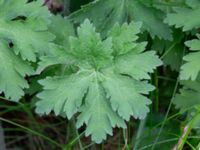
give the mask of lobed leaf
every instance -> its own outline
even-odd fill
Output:
[[[5,92],[5,97],[9,99],[10,98],[12,98],[12,100],[17,101],[24,93],[22,89],[24,88],[28,88],[28,84],[24,77],[33,73],[33,69],[28,63],[24,61],[18,56],[11,51],[13,50],[9,48],[8,44],[5,43],[7,42],[2,42],[4,43],[0,43],[0,71],[0,92]]]
[[[107,33],[114,25],[117,21],[120,25],[123,23],[127,21],[143,22],[143,29],[147,31],[151,34],[152,37],[157,36],[160,38],[172,40],[172,37],[170,29],[167,24],[163,23],[162,19],[163,19],[164,15],[161,11],[153,7],[148,6],[144,4],[145,2],[146,1],[134,0],[96,0],[84,6],[80,10],[73,13],[69,16],[69,19],[73,21],[73,22],[77,24],[81,23],[84,19],[88,18],[94,23],[98,30],[98,31],[103,32],[103,35],[107,34]]]
[[[200,1],[197,1],[193,0],[191,1],[187,1],[187,4],[191,7],[177,8],[173,10],[176,12],[167,14],[167,19],[166,17],[165,22],[169,24],[169,25],[173,25],[177,28],[183,28],[183,31],[188,31],[194,29],[198,29],[200,26],[200,22],[198,18],[199,18],[200,10]]]
[[[183,66],[182,64],[181,70],[182,68],[180,75],[180,76],[182,80],[186,80],[189,79],[194,80],[196,79],[198,75],[200,70],[200,65],[199,67],[200,61],[200,39],[193,39],[195,40],[188,41],[184,44],[189,47],[192,52],[191,52],[183,58],[186,62]]]
[[[178,94],[177,93],[173,102],[178,110],[179,108],[181,112],[195,112],[195,110],[198,110],[200,105],[200,81],[199,74],[197,78],[195,81],[189,80],[183,80],[181,81],[181,85],[183,86]],[[191,115],[190,113],[189,115]]]
[[[64,114],[70,119],[75,113],[79,114],[77,121],[77,126],[78,128],[84,124],[86,124],[86,136],[91,135],[93,141],[99,143],[106,138],[107,134],[112,135],[112,127],[119,127],[126,128],[124,120],[128,121],[131,117],[143,119],[149,111],[148,106],[151,102],[145,95],[154,89],[153,86],[144,81],[140,81],[140,79],[147,79],[149,78],[148,74],[152,72],[156,67],[162,64],[162,63],[153,51],[143,52],[146,44],[136,42],[137,36],[136,36],[142,23],[135,23],[125,24],[121,26],[116,25],[106,38],[102,39],[100,34],[96,32],[95,28],[87,18],[78,28],[76,37],[71,37],[69,40],[69,48],[63,49],[63,53],[56,53],[54,59],[55,60],[48,64],[55,65],[59,63],[62,65],[75,67],[76,69],[69,74],[62,73],[60,76],[48,77],[40,81],[43,86],[43,91],[38,94],[39,100],[36,105],[37,106],[36,111],[41,114],[48,114],[52,111],[54,111],[56,115]],[[42,58],[40,64],[45,64],[46,60]],[[126,71],[122,70],[123,65],[126,65]],[[114,46],[120,40],[119,47]],[[143,58],[146,58],[149,57],[147,61],[143,61]],[[134,72],[139,72],[135,76]],[[121,63],[122,59],[126,62]]]
[[[29,87],[27,81],[23,78],[27,75],[33,74],[33,69],[30,62],[36,62],[37,58],[47,52],[49,44],[55,38],[54,35],[48,32],[48,26],[50,22],[49,18],[50,14],[46,7],[42,7],[43,1],[41,0],[29,2],[26,0],[0,0],[0,51],[1,65],[0,88],[0,92],[4,93],[6,98],[16,101],[20,99],[24,94],[23,89]]]

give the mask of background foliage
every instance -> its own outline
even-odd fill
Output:
[[[0,101],[0,149],[5,150],[6,148],[31,150],[84,149],[128,149],[140,150],[147,149],[154,150],[162,148],[163,150],[176,149],[200,149],[199,135],[200,117],[200,36],[199,32],[200,24],[200,0],[194,0],[82,0],[71,1],[67,0],[0,0],[0,90],[1,94]]]

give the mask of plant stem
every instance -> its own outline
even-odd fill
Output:
[[[157,76],[158,71],[156,69],[154,76],[154,84],[156,89],[155,90],[155,112],[158,112],[159,110],[159,92],[158,88],[159,90],[158,85],[158,74]]]
[[[3,128],[1,124],[1,120],[0,122],[0,149],[2,150],[6,150],[6,146],[5,141],[4,132]]]
[[[143,129],[144,129],[146,123],[147,117],[143,120],[141,120],[139,126],[137,134],[135,139],[135,143],[133,149],[133,150],[137,150],[140,142],[139,138],[140,139],[143,133]]]
[[[78,137],[78,141],[80,150],[84,149],[83,148],[83,145],[81,141],[80,136],[78,132],[78,128],[77,130],[76,127],[75,123],[76,125],[75,120],[73,117],[73,124],[75,128],[76,136]]]
[[[177,145],[175,146],[174,150],[182,150],[184,146],[184,145],[186,142],[189,135],[189,134],[197,121],[199,120],[200,114],[199,112],[197,113],[196,114],[193,118],[184,128],[183,133],[180,138]]]
[[[4,118],[0,117],[1,122],[2,121],[10,124],[16,126],[25,130],[32,134],[40,137],[50,142],[60,148],[62,148],[62,146],[60,144],[46,136],[39,133],[26,127],[19,124],[11,121]]]
[[[70,0],[64,0],[63,4],[64,6],[63,15],[66,16],[70,13]]]
[[[167,120],[168,114],[169,116],[170,108],[171,110],[173,100],[177,91],[178,86],[179,82],[179,77],[177,77],[177,78],[173,92],[170,102],[169,106],[168,107],[167,111],[164,118],[164,121],[163,121],[160,129],[158,135],[154,141],[153,145],[151,149],[152,150],[154,150],[155,146],[159,139],[163,129]],[[164,56],[177,44],[175,43],[173,44],[172,45],[167,51],[166,54],[163,54],[161,58],[166,57]],[[182,58],[183,57],[185,53],[186,48],[185,46],[182,54]],[[187,37],[185,37],[185,40],[187,40]],[[183,59],[181,63],[182,65],[183,63]]]
[[[167,110],[164,120],[159,131],[158,136],[157,136],[151,149],[152,150],[154,150],[155,146],[159,139],[165,124],[167,120],[167,118],[169,114],[170,110],[172,106],[172,102],[174,98],[178,87],[179,81],[179,79],[177,79],[173,93],[172,97],[170,101],[170,103]]]

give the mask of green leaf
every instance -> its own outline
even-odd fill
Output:
[[[105,92],[98,82],[99,81],[93,82],[92,82],[88,89],[88,91],[87,96],[85,100],[85,104],[81,109],[81,113],[78,118],[77,125],[78,128],[82,126],[85,123],[87,126],[86,132],[86,136],[90,135],[91,133],[92,137],[92,140],[98,143],[101,143],[103,139],[104,141],[106,138],[106,134],[112,135],[112,128],[117,126],[118,127],[126,128],[126,125],[122,118],[119,117],[111,107],[109,102],[106,98]]]
[[[182,32],[183,31],[175,30],[173,36],[174,41],[168,41],[156,38],[154,40],[152,45],[152,49],[157,51],[159,54],[160,52],[164,65],[168,65],[170,66],[172,70],[179,72],[180,68],[182,64],[182,61],[184,53],[184,44],[182,43],[184,35]]]
[[[181,72],[180,76],[182,80],[186,80],[189,79],[194,80],[196,79],[198,75],[200,70],[200,65],[199,67],[200,61],[200,38],[196,39],[190,41],[188,41],[184,44],[189,47],[192,52],[191,52],[183,58],[186,62],[181,68],[182,69]]]
[[[198,75],[197,79],[195,81],[189,80],[185,80],[181,81],[181,84],[184,86],[182,87],[184,88],[180,89],[180,93],[176,95],[174,100],[173,103],[175,104],[176,108],[180,109],[181,112],[189,111],[189,112],[193,111],[200,106],[200,76]]]
[[[178,95],[177,93],[173,101],[177,109],[180,109],[180,112],[183,113],[187,114],[187,117],[185,122],[192,123],[191,129],[195,129],[198,131],[199,131],[200,119],[199,113],[200,107],[200,78],[199,74],[197,78],[195,81],[189,80],[187,80],[181,81],[181,85],[183,86]]]
[[[12,0],[6,1],[8,0],[0,0],[0,5],[1,9],[0,10],[0,18],[2,18],[6,20],[7,21],[14,19],[15,19],[20,16],[21,17],[33,18],[36,19],[41,22],[45,22],[49,20],[48,17],[50,17],[50,16],[49,12],[48,12],[46,7],[42,7],[43,3],[43,1],[41,0],[30,2],[28,4],[28,0],[17,0],[19,1]],[[38,23],[40,22],[36,22]],[[41,24],[37,24],[39,25]],[[41,28],[40,26],[39,28]]]
[[[75,23],[81,23],[84,19],[88,18],[94,23],[98,30],[98,31],[103,32],[104,35],[111,29],[116,22],[117,22],[121,25],[123,22],[130,21],[130,19],[134,21],[139,21],[143,23],[143,29],[147,31],[151,34],[152,37],[157,36],[160,38],[168,39],[172,39],[170,28],[162,21],[164,15],[161,11],[156,9],[152,7],[147,6],[142,2],[139,0],[117,0],[119,1],[111,0],[96,0],[82,7],[80,10],[73,13],[69,16],[69,19],[73,21]],[[102,8],[104,8],[103,10],[102,12]]]
[[[78,35],[78,37],[71,37],[70,40],[70,48],[69,52],[75,59],[75,64],[76,62],[79,67],[85,67],[94,68],[98,69],[107,65],[111,62],[112,58],[112,56],[111,54],[113,50],[112,49],[112,39],[110,38],[108,38],[102,41],[101,38],[100,34],[95,32],[95,29],[88,19],[77,29]]]
[[[128,25],[129,24],[125,23],[121,26],[119,24],[115,24],[115,25],[108,34],[108,36],[111,36],[113,41],[113,47],[115,55],[119,55],[124,54],[130,51],[137,46],[137,43],[136,43],[132,41],[136,41],[138,38],[137,34],[141,32],[140,31],[142,24],[140,23],[133,23],[133,22]]]
[[[166,0],[152,0],[154,1],[149,1],[150,5],[152,5],[158,9],[162,10],[164,13],[168,13],[174,11],[172,10],[180,7],[185,7],[186,3],[185,5],[186,1],[185,3],[186,0],[168,0],[170,1]],[[196,1],[194,0],[187,0],[190,1]]]
[[[17,2],[14,0],[6,1],[8,0],[3,0],[0,4],[0,39],[4,39],[14,44],[14,48],[13,49],[16,54],[20,54],[23,59],[35,62],[37,57],[36,54],[41,54],[45,53],[48,47],[49,42],[50,42],[55,38],[52,34],[47,31],[49,22],[49,18],[50,16],[48,12],[47,8],[43,7],[41,1],[33,2],[29,3],[28,4],[26,0],[20,0]],[[11,10],[17,10],[16,14]],[[25,19],[24,19],[20,17],[25,17]]]
[[[145,49],[145,44],[136,42],[137,37],[136,34],[139,33],[140,23],[135,23],[125,24],[121,26],[117,25],[114,28],[106,38],[102,39],[99,33],[98,34],[93,26],[87,18],[77,31],[77,37],[71,37],[69,41],[70,49],[64,49],[65,53],[59,53],[65,57],[58,54],[57,52],[51,65],[60,63],[62,65],[67,66],[71,66],[77,69],[66,75],[64,71],[60,76],[48,77],[40,82],[43,86],[43,91],[37,96],[41,99],[36,103],[37,107],[36,111],[41,114],[48,114],[52,111],[54,111],[56,115],[64,114],[70,119],[75,113],[79,112],[77,123],[77,127],[79,127],[86,123],[86,136],[90,135],[92,136],[92,140],[98,143],[105,139],[107,134],[112,135],[112,127],[125,127],[124,119],[128,121],[131,117],[143,119],[149,111],[148,106],[151,102],[145,95],[154,89],[153,86],[144,81],[140,81],[140,79],[149,79],[149,74],[158,66],[162,64],[153,51],[143,52]],[[119,47],[113,46],[120,38],[122,39]],[[125,71],[121,68],[126,65],[127,69]],[[148,58],[148,60],[143,61],[143,58]],[[42,64],[44,60],[42,59],[40,64]],[[134,74],[134,72],[138,72],[138,74]]]
[[[48,55],[47,55],[40,57],[40,62],[38,63],[38,67],[36,71],[36,74],[40,74],[45,68],[55,65],[62,64],[69,64],[73,62],[73,57],[69,55],[67,55],[67,53],[63,47],[63,46],[58,45],[54,44],[50,44],[49,46],[49,50]],[[66,67],[64,66],[63,66],[64,68]]]
[[[195,4],[197,6],[195,7],[194,7],[194,3],[192,2],[189,4],[192,5],[194,8],[178,8],[174,9],[175,13],[170,13],[168,14],[166,20],[165,18],[165,22],[169,24],[169,25],[173,25],[177,28],[183,28],[183,31],[188,31],[194,29],[198,29],[200,26],[200,20],[198,19],[199,17],[200,11],[200,2],[198,2],[199,5]]]
[[[8,45],[7,46],[5,42],[1,43],[0,44],[0,71],[0,92],[4,92],[7,99],[11,98],[12,100],[17,101],[23,94],[24,96],[23,88],[27,88],[29,87],[28,84],[24,78],[27,75],[29,75],[34,72],[33,71],[32,67],[30,67],[28,63],[22,60],[21,59],[21,58],[12,52],[12,48],[11,50]]]
[[[5,97],[12,100],[17,101],[24,95],[23,89],[29,87],[27,81],[24,79],[26,75],[30,75],[34,72],[31,64],[27,61],[36,62],[38,56],[42,55],[47,52],[50,42],[56,37],[47,31],[50,20],[49,21],[50,14],[46,7],[42,6],[43,2],[42,0],[27,2],[27,0],[0,0],[0,54],[1,63],[0,83],[0,91],[4,93]]]
[[[82,103],[82,100],[87,91],[91,78],[89,77],[90,73],[89,71],[87,72],[82,72],[68,76],[48,78],[40,81],[40,84],[44,86],[44,91],[37,96],[41,99],[45,99],[44,100],[37,103],[37,107],[36,112],[49,114],[53,109],[56,115],[57,115],[63,112],[67,115],[68,118],[71,118],[78,110]]]
[[[54,44],[50,44],[48,51],[48,55],[41,57],[40,58],[39,66],[36,72],[39,74],[40,73],[47,67],[57,64],[70,63],[71,60],[72,62],[72,58],[68,56],[67,60],[66,57],[67,53],[66,50],[69,50],[69,42],[70,36],[76,35],[74,29],[72,25],[67,18],[63,18],[63,17],[59,15],[55,16],[51,16],[50,18],[52,22],[49,26],[49,31],[55,35],[56,37],[54,41]],[[59,60],[58,58],[59,56]]]
[[[194,8],[200,6],[200,4],[199,0],[186,0],[186,4],[191,7]]]
[[[134,118],[144,119],[146,115],[149,111],[149,108],[146,106],[151,103],[149,99],[141,94],[147,94],[154,89],[151,85],[149,85],[146,83],[136,81],[128,77],[124,76],[116,75],[117,74],[110,72],[112,73],[107,73],[105,74],[106,78],[104,82],[103,83],[103,87],[104,87],[108,97],[110,97],[111,105],[114,111],[118,112],[118,113],[122,118],[126,120],[130,120],[130,116],[134,116]]]
[[[54,41],[54,43],[62,46],[67,47],[69,46],[69,36],[73,36],[75,33],[73,26],[68,19],[61,16],[62,15],[59,15],[55,16],[51,16],[50,18],[52,23],[49,26],[49,31],[55,35],[56,37]]]
[[[142,44],[138,44],[135,48],[135,51],[122,55],[124,56],[118,56],[120,57],[116,60],[116,64],[115,64],[118,71],[123,74],[127,74],[131,76],[136,79],[150,79],[149,73],[153,73],[153,69],[162,64],[162,63],[155,54],[155,52],[153,51],[143,52],[145,53],[136,52],[139,50],[141,50],[145,48],[146,43],[140,43]]]
[[[146,3],[145,2],[145,0],[142,0],[140,3],[140,0],[131,0],[127,2],[128,10],[128,14],[129,14],[131,19],[135,21],[141,21],[143,24],[143,29],[147,30],[154,39],[155,36],[168,40],[172,40],[171,30],[170,29],[167,24],[163,23],[164,14],[159,10],[152,7],[149,7],[143,4],[142,2]]]

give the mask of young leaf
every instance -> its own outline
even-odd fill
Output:
[[[43,91],[37,95],[41,99],[37,103],[36,111],[41,114],[48,114],[52,111],[54,111],[56,115],[65,114],[70,119],[74,114],[78,112],[80,113],[77,121],[77,127],[79,127],[86,123],[86,135],[92,135],[92,140],[98,143],[105,139],[107,134],[112,135],[112,127],[119,127],[126,128],[124,120],[129,120],[132,115],[135,118],[143,119],[149,111],[148,105],[150,104],[150,100],[144,95],[153,90],[153,86],[144,81],[140,81],[140,79],[149,79],[149,74],[158,66],[162,64],[161,62],[154,52],[143,52],[145,49],[145,44],[136,42],[137,37],[136,35],[139,31],[141,23],[135,23],[125,24],[121,26],[117,25],[109,33],[107,37],[103,41],[99,33],[98,34],[93,26],[87,18],[77,31],[77,37],[71,37],[69,41],[70,49],[65,49],[65,51],[66,61],[58,55],[58,60],[55,64],[61,63],[60,64],[77,68],[75,71],[67,75],[64,73],[59,76],[49,77],[39,82],[43,85]],[[118,47],[114,45],[121,39]],[[66,60],[70,57],[70,61]],[[127,67],[124,71],[123,67]],[[139,72],[136,75],[135,72]],[[149,58],[144,61],[144,59]]]

